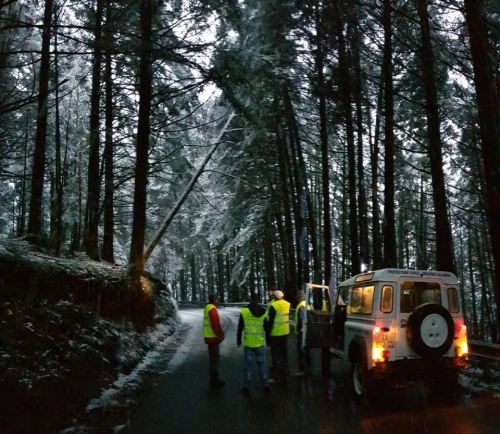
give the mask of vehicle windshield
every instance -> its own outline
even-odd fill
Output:
[[[402,282],[400,286],[400,313],[410,313],[418,306],[424,303],[431,303],[442,304],[440,287],[439,283],[433,282],[417,282]]]

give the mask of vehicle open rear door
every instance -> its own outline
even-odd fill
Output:
[[[331,344],[331,330],[332,308],[332,303],[330,291],[328,286],[316,284],[307,283],[305,296],[306,306],[306,318],[304,323],[303,346],[311,348],[330,348]]]

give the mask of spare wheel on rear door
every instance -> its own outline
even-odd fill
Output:
[[[454,336],[454,322],[448,310],[439,304],[431,303],[427,303],[417,306],[408,319],[406,334],[411,348],[421,356],[427,358],[435,358],[440,357],[446,353],[450,348],[452,344]]]

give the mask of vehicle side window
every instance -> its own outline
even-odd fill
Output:
[[[373,302],[374,286],[367,286],[363,287],[357,287],[353,288],[349,302],[349,313],[356,314],[371,314],[373,309]]]
[[[346,302],[348,298],[348,287],[345,286],[340,288],[339,289],[337,297],[337,305],[346,305]]]
[[[448,301],[449,311],[455,313],[459,312],[460,309],[459,304],[458,293],[456,288],[448,288]]]
[[[385,286],[382,288],[381,307],[381,311],[385,313],[389,313],[392,312],[393,308],[393,287],[391,286]]]
[[[365,314],[371,314],[373,310],[373,302],[374,286],[363,287],[362,309],[362,313]]]
[[[314,287],[309,291],[308,306],[313,310],[327,312],[332,312],[332,309],[330,295],[326,288],[318,287]]]

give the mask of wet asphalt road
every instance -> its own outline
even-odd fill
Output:
[[[380,399],[371,408],[361,409],[351,397],[349,387],[349,364],[340,360],[332,360],[332,377],[329,381],[322,378],[319,371],[319,350],[313,350],[313,374],[306,378],[291,378],[287,383],[273,387],[269,397],[262,393],[256,370],[250,398],[240,395],[242,383],[241,367],[244,349],[236,347],[236,334],[239,311],[235,309],[218,309],[226,337],[221,346],[220,377],[227,382],[223,389],[211,390],[208,386],[208,354],[201,334],[202,309],[184,309],[180,314],[188,327],[185,338],[165,369],[148,387],[147,393],[143,393],[134,410],[129,414],[126,429],[121,431],[136,434],[211,434],[237,433],[242,434],[300,433],[365,434],[500,434],[500,397],[488,393],[472,395],[462,388],[458,396],[448,400],[435,396],[423,385],[411,385],[401,388],[390,387],[380,392]],[[293,373],[296,369],[295,335],[291,334],[289,344],[290,366]],[[268,348],[265,360],[271,361]]]

